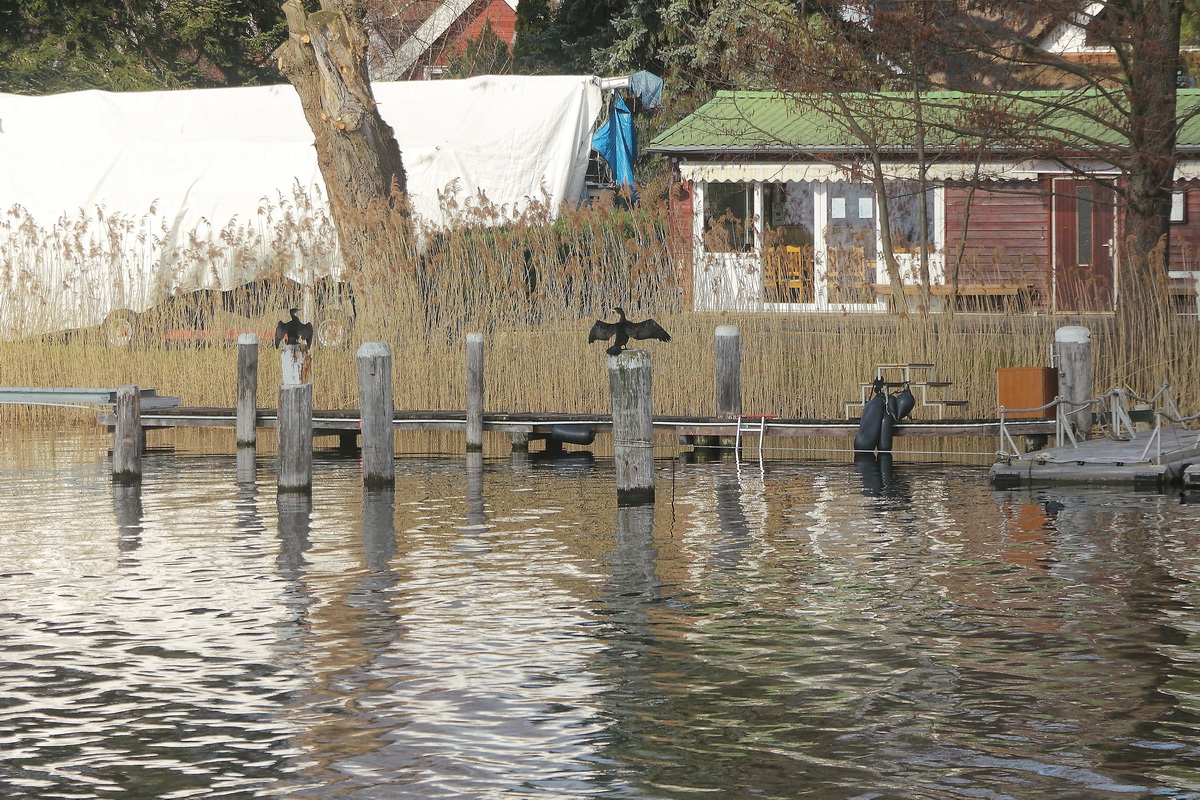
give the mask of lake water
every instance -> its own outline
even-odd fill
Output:
[[[113,486],[103,438],[9,429],[0,443],[0,797],[55,798],[1088,798],[1200,798],[1200,508],[1176,496],[1078,488],[993,491],[985,467],[897,462],[889,470],[843,461],[756,464],[657,462],[655,506],[617,510],[611,462],[403,457],[395,492],[363,494],[356,461],[324,454],[316,463],[313,497],[275,496],[273,462],[179,450],[148,455],[141,489]]]

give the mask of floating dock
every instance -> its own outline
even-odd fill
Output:
[[[1127,483],[1139,488],[1159,490],[1169,485],[1181,483],[1188,486],[1198,471],[1189,469],[1193,462],[1200,462],[1200,431],[1178,427],[1163,426],[1155,429],[1130,433],[1125,436],[1095,438],[1015,456],[994,465],[990,473],[993,484],[1000,487],[1046,482],[1100,483]]]

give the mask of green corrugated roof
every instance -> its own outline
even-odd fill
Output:
[[[864,151],[864,140],[851,131],[847,119],[854,119],[872,136],[877,136],[881,150],[894,153],[912,152],[915,139],[914,103],[910,94],[841,94],[848,115],[831,95],[743,91],[724,91],[651,141],[648,150],[665,153],[820,153]],[[1121,109],[1095,92],[1056,90],[1003,95],[932,92],[922,95],[921,110],[926,126],[926,147],[936,151],[969,145],[970,138],[955,131],[1002,118],[1025,121],[1020,132],[994,144],[993,149],[1012,152],[1039,150],[1067,140],[1081,151],[1095,152],[1126,146]],[[1178,90],[1178,118],[1185,120],[1176,144],[1182,150],[1200,147],[1200,122],[1195,118],[1200,105],[1200,90]]]

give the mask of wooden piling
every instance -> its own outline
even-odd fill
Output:
[[[466,447],[468,452],[483,450],[483,416],[484,368],[483,334],[479,333],[467,333],[466,338],[466,362],[467,366],[466,387]]]
[[[735,418],[741,414],[741,391],[740,386],[741,360],[740,337],[738,328],[733,325],[719,325],[715,330],[716,416],[724,418]]]
[[[143,447],[143,435],[140,412],[140,392],[137,386],[126,385],[118,388],[116,394],[114,437],[112,456],[113,479],[119,483],[129,484],[140,483],[142,475],[141,455]]]
[[[278,421],[278,459],[277,480],[279,492],[310,492],[312,483],[312,442],[313,436],[312,413],[312,385],[307,383],[291,385],[281,385],[279,392]]]
[[[644,350],[631,349],[607,358],[612,399],[612,429],[618,505],[635,505],[654,502],[653,458],[653,434],[651,392],[652,387],[650,355]]]
[[[1076,405],[1092,398],[1092,362],[1090,329],[1080,326],[1064,326],[1057,329],[1055,336],[1055,346],[1058,357],[1058,376],[1059,396],[1068,403],[1064,409],[1075,428],[1077,436],[1084,439],[1090,438],[1092,408],[1088,405]]]
[[[240,333],[238,337],[236,437],[238,447],[252,446],[256,444],[256,423],[258,380],[259,343],[257,333]]]
[[[282,385],[296,385],[311,382],[311,365],[308,345],[302,344],[284,344],[280,347]]]
[[[392,374],[392,355],[390,345],[383,342],[366,342],[359,347],[357,353],[358,384],[360,395],[360,408],[362,471],[364,485],[370,487],[386,487],[394,484],[395,476]]]

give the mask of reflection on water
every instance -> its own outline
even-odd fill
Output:
[[[1013,798],[1200,797],[1200,617],[1200,508],[1174,497],[1072,488],[993,492],[982,469],[907,463],[884,456],[806,464],[659,463],[657,505],[617,509],[611,461],[465,457],[400,460],[395,490],[363,491],[352,460],[318,460],[313,494],[275,494],[271,459],[178,452],[147,458],[142,486],[114,486],[95,439],[12,430],[0,437],[0,723],[0,795],[7,797],[584,798]]]

